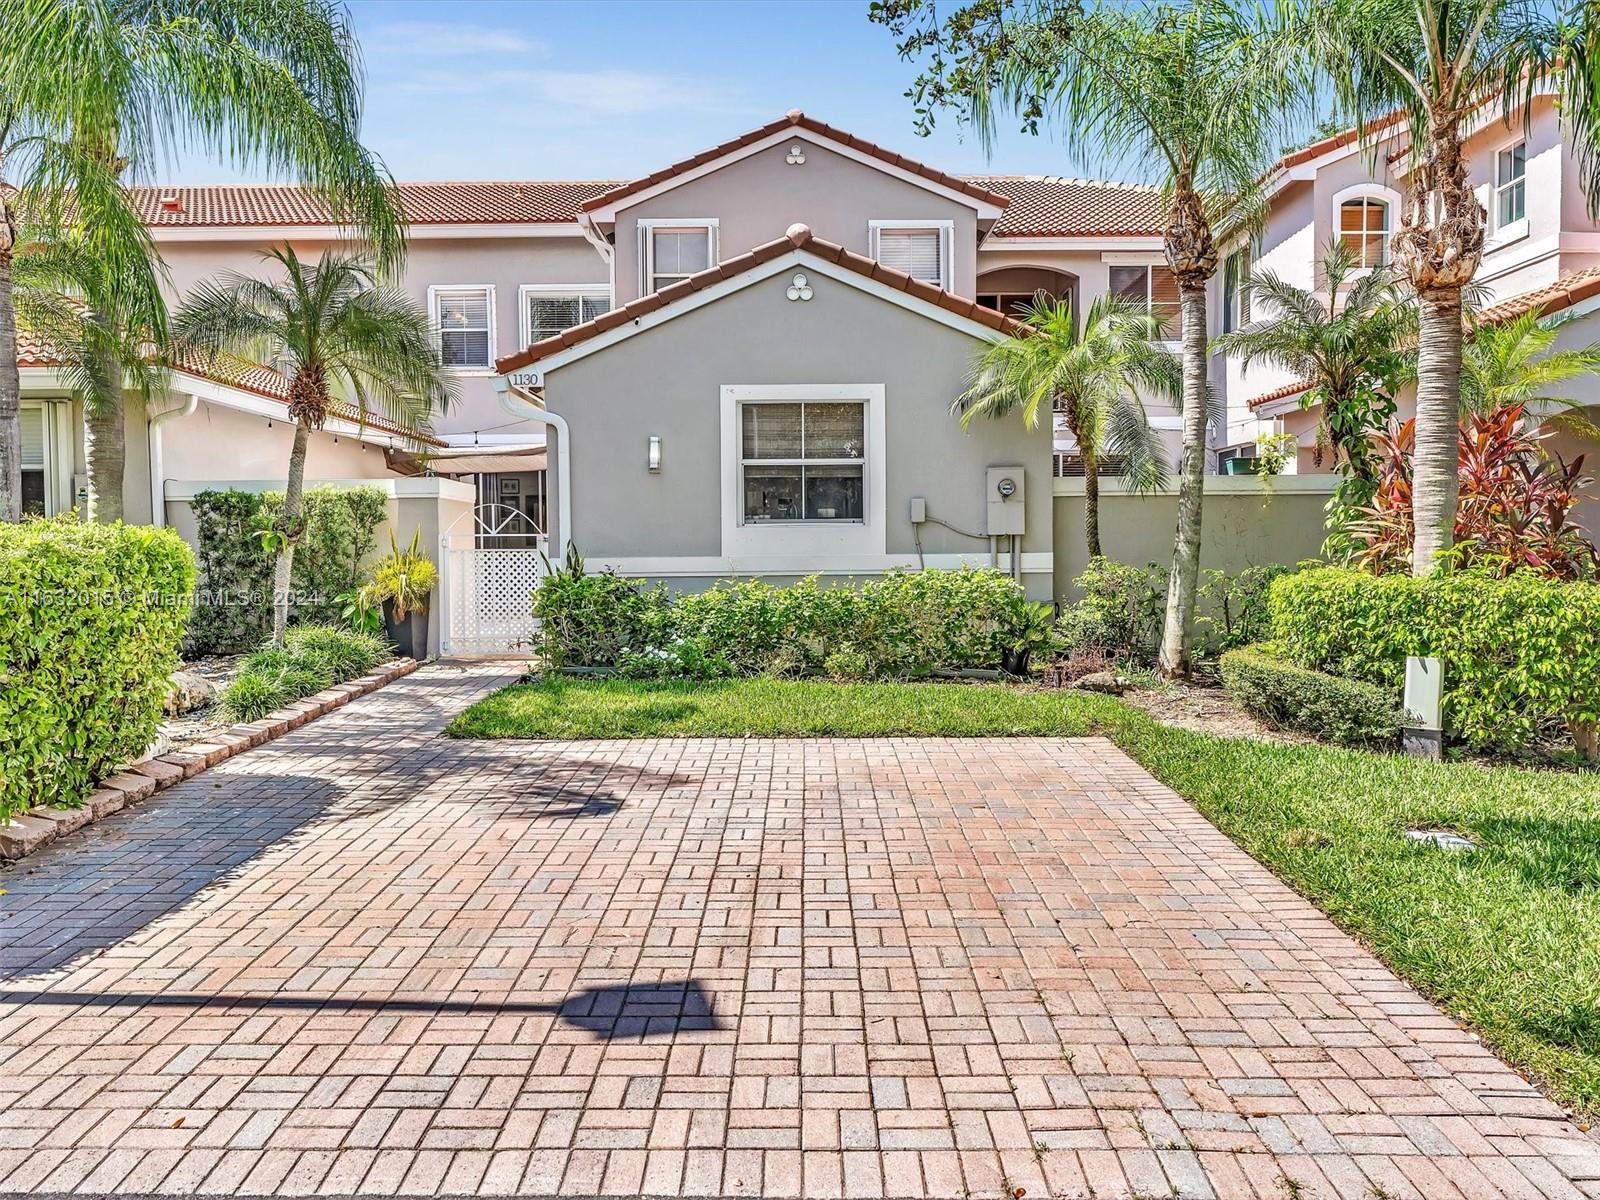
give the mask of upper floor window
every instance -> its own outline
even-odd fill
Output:
[[[494,289],[489,285],[430,288],[429,293],[433,319],[439,331],[442,362],[448,368],[462,370],[490,369],[493,365],[494,353],[493,323]]]
[[[571,286],[526,285],[522,288],[523,304],[523,345],[530,345],[556,335],[569,328],[594,319],[611,309],[609,290]]]
[[[954,229],[951,223],[922,223],[907,221],[875,221],[868,223],[872,257],[884,266],[946,290],[950,290],[949,271],[949,247]]]
[[[1525,196],[1526,174],[1526,142],[1520,142],[1497,153],[1494,197],[1495,201],[1496,228],[1502,228],[1524,219],[1526,212]]]
[[[714,262],[715,226],[708,222],[686,222],[653,223],[646,226],[645,268],[646,292],[654,292],[709,268]]]
[[[1339,210],[1341,242],[1353,253],[1357,267],[1374,269],[1387,263],[1390,205],[1385,200],[1370,196],[1360,196],[1342,202]]]
[[[1162,323],[1162,337],[1174,338],[1178,337],[1178,318],[1179,300],[1176,280],[1170,268],[1163,264],[1142,265],[1114,265],[1109,268],[1109,282],[1112,295],[1131,302],[1143,308]]]
[[[1223,282],[1224,294],[1223,322],[1224,332],[1231,332],[1248,325],[1251,319],[1251,309],[1249,277],[1253,267],[1250,249],[1245,247],[1229,255],[1224,264]]]
[[[862,522],[866,513],[864,484],[866,405],[860,401],[828,402],[746,402],[740,405],[743,522],[839,521]]]

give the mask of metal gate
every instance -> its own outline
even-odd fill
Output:
[[[481,505],[457,519],[441,537],[444,609],[440,640],[442,654],[483,654],[524,652],[531,648],[536,626],[532,613],[532,595],[545,569],[545,535],[520,511],[502,504]]]

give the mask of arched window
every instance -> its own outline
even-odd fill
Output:
[[[1390,204],[1385,200],[1371,196],[1359,196],[1342,202],[1339,212],[1341,242],[1354,254],[1358,267],[1369,268],[1385,265],[1388,254]]]

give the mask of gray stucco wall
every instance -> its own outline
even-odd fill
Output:
[[[985,468],[1018,465],[1025,467],[1027,527],[1024,553],[1051,551],[1050,435],[1046,427],[1027,432],[1019,419],[983,422],[965,434],[948,408],[963,388],[979,339],[813,271],[814,299],[803,303],[787,301],[788,270],[550,372],[545,382],[545,404],[570,422],[574,541],[591,559],[722,556],[722,385],[754,384],[882,384],[885,389],[886,550],[890,556],[916,554],[909,510],[911,497],[926,497],[931,514],[972,531],[985,529]],[[927,554],[988,555],[988,545],[927,524],[922,545]],[[646,439],[653,433],[663,438],[663,470],[654,476],[646,470]],[[1040,572],[1033,586],[1048,593],[1048,572]]]
[[[619,304],[640,295],[638,220],[716,218],[719,223],[719,258],[726,260],[780,236],[793,223],[804,222],[819,236],[863,255],[868,254],[868,221],[876,220],[954,221],[952,292],[973,296],[977,254],[976,209],[832,151],[805,136],[796,136],[618,212],[616,224],[616,299]],[[804,164],[788,163],[790,145],[803,146]]]
[[[1202,569],[1219,568],[1233,573],[1254,565],[1289,564],[1317,556],[1324,537],[1324,510],[1334,482],[1330,477],[1322,490],[1305,490],[1305,484],[1283,478],[1278,489],[1261,489],[1250,480],[1228,480],[1220,486],[1255,486],[1257,490],[1211,490],[1220,478],[1208,475],[1202,522]],[[1176,494],[1140,496],[1103,491],[1100,504],[1101,541],[1108,558],[1139,567],[1151,562],[1167,565],[1171,562],[1177,515]],[[1055,558],[1056,598],[1064,603],[1077,599],[1073,582],[1087,565],[1082,495],[1055,496]]]

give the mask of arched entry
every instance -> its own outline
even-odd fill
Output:
[[[980,274],[977,280],[977,300],[980,305],[1015,316],[1041,292],[1051,299],[1070,299],[1075,313],[1078,307],[1078,277],[1071,273],[1051,268],[1024,265],[997,268]]]
[[[532,614],[532,596],[544,571],[545,537],[522,510],[499,504],[478,505],[454,521],[441,537],[442,596],[444,608],[440,629],[441,654],[491,654],[529,650],[537,627]]]

